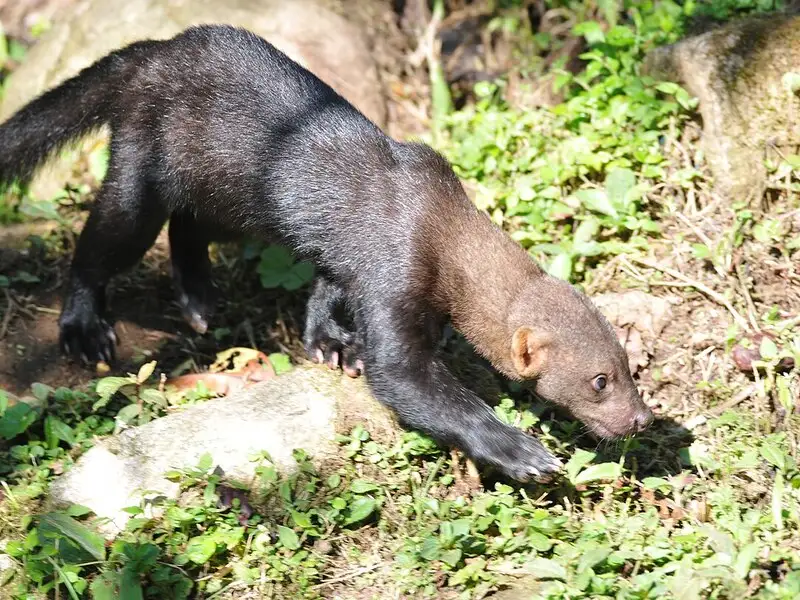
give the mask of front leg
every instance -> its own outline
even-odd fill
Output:
[[[539,440],[499,420],[487,404],[458,381],[435,354],[434,335],[437,328],[409,317],[402,307],[404,303],[397,303],[398,309],[382,308],[371,312],[361,311],[359,326],[366,326],[365,374],[376,398],[393,409],[405,425],[425,433],[441,444],[460,449],[475,462],[492,466],[511,478],[524,482],[532,479],[543,480],[560,469],[562,463],[546,450]]]

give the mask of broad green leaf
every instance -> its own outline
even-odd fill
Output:
[[[37,382],[36,382],[31,385],[31,392],[34,397],[39,401],[43,403],[47,401],[54,390],[51,386]]]
[[[645,488],[650,489],[657,489],[663,487],[671,488],[673,487],[671,483],[665,479],[658,477],[647,477],[642,480],[642,484]]]
[[[75,441],[73,429],[68,425],[59,419],[50,415],[45,418],[44,427],[45,439],[49,448],[53,449],[58,446],[59,441],[63,441],[72,446]]]
[[[600,225],[597,219],[593,217],[589,217],[582,221],[575,231],[574,238],[576,243],[586,243],[594,240],[598,233],[600,228]]]
[[[72,541],[79,547],[97,560],[101,561],[105,559],[105,546],[103,538],[98,534],[65,513],[44,513],[39,519],[39,530],[40,536],[50,537],[56,534]]]
[[[349,513],[344,522],[345,526],[353,524],[362,521],[372,514],[377,509],[377,503],[372,497],[366,496],[360,496],[349,504]]]
[[[135,404],[130,404],[122,408],[116,415],[117,419],[121,421],[126,424],[130,423],[138,416],[142,413],[142,406],[138,404],[134,403]]]
[[[285,270],[289,268],[294,261],[292,253],[286,247],[279,245],[272,245],[261,251],[259,271],[263,268],[269,270]]]
[[[290,550],[297,550],[300,546],[300,542],[298,537],[294,530],[284,526],[278,526],[278,537],[283,547],[284,547]]]
[[[564,466],[564,469],[570,481],[574,484],[574,480],[578,473],[596,457],[596,453],[590,452],[579,448],[574,451],[571,457]]]
[[[313,280],[314,274],[314,267],[312,263],[306,262],[300,262],[289,269],[285,274],[282,283],[284,289],[291,291],[299,289]]]
[[[199,565],[207,563],[216,551],[216,543],[209,535],[200,535],[189,540],[185,553],[189,560]]]
[[[762,457],[774,466],[783,471],[786,467],[786,456],[785,451],[778,446],[773,439],[769,439],[761,444],[760,451]]]
[[[210,453],[206,452],[201,455],[198,461],[197,469],[203,472],[209,471],[213,465],[213,459]]]
[[[60,221],[61,217],[57,211],[57,206],[56,202],[49,200],[33,200],[27,199],[20,203],[19,208],[20,213],[33,220],[40,219],[47,220]]]
[[[120,586],[119,600],[143,600],[143,592],[140,581],[139,574],[129,566],[123,567]]]
[[[619,207],[626,211],[632,199],[631,195],[636,185],[636,176],[634,172],[629,169],[620,169],[613,169],[606,178],[605,187],[608,199],[614,207]]]
[[[635,43],[635,34],[628,27],[617,25],[611,28],[606,34],[605,36],[608,43],[619,48],[630,46]]]
[[[583,551],[580,557],[576,571],[580,574],[587,570],[593,568],[600,563],[606,560],[612,551],[612,548],[605,546],[599,546],[597,547],[589,548]]]
[[[785,161],[791,168],[796,170],[800,169],[800,155],[794,154],[789,154],[784,156]]]
[[[454,548],[441,553],[439,559],[451,567],[455,567],[459,562],[463,553],[459,548]]]
[[[98,576],[94,578],[91,584],[90,589],[92,600],[120,600],[121,576],[118,572],[104,569]]]
[[[281,353],[271,353],[268,357],[273,369],[277,375],[291,371],[293,367],[289,356]]]
[[[428,536],[423,542],[420,551],[420,556],[427,561],[433,561],[439,558],[441,551],[439,540],[433,536]]]
[[[91,508],[78,504],[72,504],[67,508],[65,512],[70,516],[75,517],[79,517],[93,512]]]
[[[286,276],[285,271],[267,270],[260,272],[260,282],[263,288],[268,289],[272,289],[281,286]]]
[[[597,256],[607,252],[609,247],[607,244],[597,242],[593,241],[589,242],[581,242],[576,240],[573,247],[573,255],[586,257]]]
[[[576,192],[574,196],[585,208],[611,217],[615,219],[620,217],[616,209],[609,199],[605,190],[597,189],[581,189]]]
[[[367,481],[361,480],[355,480],[351,483],[350,490],[357,494],[361,494],[365,493],[379,489],[377,485],[373,483]]]
[[[757,542],[751,542],[740,549],[737,554],[736,559],[733,566],[734,570],[740,579],[745,580],[747,579],[750,572],[751,566],[756,559],[761,549],[761,545]]]
[[[303,513],[296,511],[292,510],[291,514],[293,522],[299,527],[303,529],[308,529],[313,526],[310,517],[307,513]]]
[[[162,408],[165,408],[169,405],[165,394],[157,389],[153,388],[148,388],[140,391],[139,398],[143,403]],[[198,383],[198,387],[202,386],[203,382],[202,381]]]
[[[659,91],[666,94],[674,95],[678,90],[680,86],[673,82],[660,82],[654,87]]]
[[[130,377],[106,377],[99,380],[95,390],[99,398],[94,404],[92,408],[95,411],[107,405],[111,398],[121,389],[126,386],[134,383]]]
[[[572,33],[576,35],[582,35],[590,45],[593,44],[605,42],[605,35],[599,23],[592,21],[586,21],[577,24],[573,28]]]
[[[547,552],[552,548],[554,541],[542,533],[534,530],[529,532],[526,537],[526,545],[539,552]]]
[[[764,336],[761,341],[759,351],[761,358],[768,361],[774,359],[778,354],[778,349],[774,341],[768,337]]]
[[[537,579],[551,579],[566,580],[567,576],[567,571],[563,566],[553,560],[545,558],[538,557],[526,562],[523,567],[530,574]]]
[[[569,281],[572,273],[572,257],[568,254],[562,252],[554,257],[548,266],[547,271],[551,276],[556,277],[565,281]]]
[[[621,0],[597,0],[597,5],[601,12],[605,21],[606,22],[613,27],[617,24],[620,10]]]
[[[590,466],[576,476],[574,483],[576,485],[583,484],[599,480],[616,480],[621,474],[621,466],[617,463],[607,462]]]
[[[8,408],[0,419],[0,438],[10,440],[26,431],[36,420],[38,414],[31,406],[24,402],[19,402]]]

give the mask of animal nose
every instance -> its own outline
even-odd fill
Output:
[[[652,412],[649,408],[645,407],[645,408],[637,412],[633,419],[635,428],[637,432],[641,432],[645,430],[654,421],[654,416]]]

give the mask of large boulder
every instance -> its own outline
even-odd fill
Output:
[[[730,200],[760,200],[765,189],[766,175],[764,159],[774,147],[788,155],[796,153],[795,148],[800,142],[800,99],[797,94],[800,71],[800,17],[779,14],[743,19],[655,50],[647,58],[642,72],[658,78],[680,83],[699,100],[699,108],[704,124],[703,142],[714,177],[717,191]]]
[[[55,23],[32,48],[22,65],[9,78],[0,106],[0,120],[4,120],[31,99],[68,78],[112,50],[141,39],[163,39],[172,37],[189,26],[206,23],[223,23],[245,27],[268,40],[328,83],[381,127],[386,126],[387,110],[376,66],[373,60],[366,34],[360,27],[332,9],[334,0],[229,0],[127,0],[123,2],[108,2],[104,0],[77,0],[59,15]],[[54,193],[62,186],[68,172],[62,162],[57,169],[44,170],[34,183],[34,195],[44,196]],[[91,147],[92,141],[87,141],[83,148]]]
[[[110,537],[119,532],[130,517],[123,509],[138,505],[144,497],[178,497],[178,485],[164,478],[166,471],[194,467],[206,452],[227,480],[246,484],[252,481],[257,464],[251,460],[254,453],[267,451],[280,473],[291,474],[298,467],[291,454],[295,448],[307,451],[317,465],[329,465],[336,460],[337,446],[335,434],[349,431],[357,424],[363,425],[378,440],[391,445],[399,431],[392,414],[373,399],[363,378],[352,379],[319,366],[296,368],[291,372],[223,398],[214,399],[128,430],[100,442],[81,457],[71,469],[51,485],[49,503],[54,509],[76,503],[91,508],[97,516],[109,520],[100,528]]]

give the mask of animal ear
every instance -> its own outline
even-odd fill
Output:
[[[548,346],[550,342],[549,334],[537,332],[528,327],[520,327],[513,333],[511,348],[512,361],[518,375],[524,379],[534,378],[540,374],[545,364]]]

